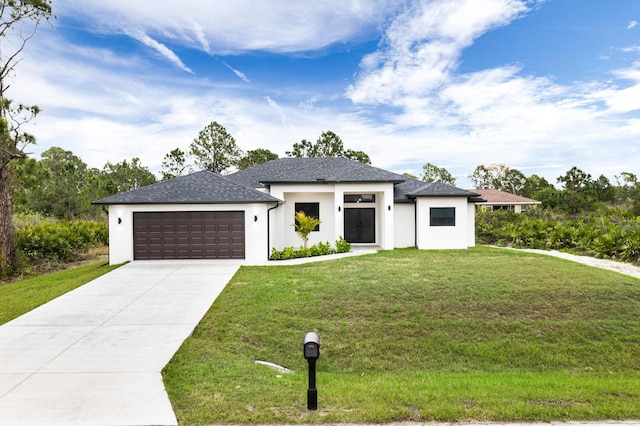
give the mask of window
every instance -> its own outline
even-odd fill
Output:
[[[430,226],[455,226],[455,208],[430,208]]]
[[[344,203],[375,203],[375,194],[344,194]]]
[[[296,213],[301,211],[305,213],[305,215],[319,220],[319,203],[295,203],[295,211]],[[319,225],[314,228],[313,232],[319,231]]]

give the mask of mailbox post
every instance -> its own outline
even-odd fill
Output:
[[[309,385],[307,393],[307,406],[309,410],[317,410],[317,399],[316,376],[316,361],[320,355],[320,339],[318,334],[314,332],[310,332],[305,335],[303,345],[303,353],[309,364]]]

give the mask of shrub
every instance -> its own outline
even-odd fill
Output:
[[[281,258],[284,260],[297,258],[295,250],[293,247],[285,247],[282,253],[282,254]]]
[[[336,242],[336,249],[337,253],[345,253],[350,251],[351,249],[351,244],[345,240],[341,235],[340,237]]]
[[[478,243],[542,249],[568,250],[601,258],[621,260],[637,264],[640,260],[640,222],[635,218],[627,218],[615,212],[613,217],[584,217],[577,220],[563,218],[538,216],[497,211],[479,211],[476,216],[476,234]]]
[[[318,256],[333,254],[339,251],[332,248],[328,241],[325,243],[320,242],[308,248],[300,247],[297,251],[292,247],[285,247],[282,251],[278,251],[276,248],[272,248],[270,258],[272,260],[282,260],[300,258]],[[345,242],[342,244],[344,248],[344,243],[348,244],[348,249],[345,251],[350,251],[350,244]]]
[[[282,258],[282,252],[277,250],[275,247],[273,249],[272,247],[270,258],[272,260],[281,260]]]
[[[37,225],[27,225],[15,232],[15,244],[16,252],[20,253],[30,259],[37,260],[41,259],[61,261],[69,261],[75,256],[86,251],[90,247],[102,246],[108,244],[108,229],[106,223],[83,221],[76,222],[64,222],[52,224],[48,223]]]

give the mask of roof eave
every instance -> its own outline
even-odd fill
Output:
[[[230,201],[232,200],[224,201],[124,201],[102,202],[100,200],[92,202],[93,205],[191,205],[195,204],[200,205],[217,205],[240,204],[269,204],[274,203],[281,204],[285,203],[282,200],[275,199],[271,200],[240,200]]]
[[[258,182],[264,185],[285,184],[340,184],[342,183],[355,184],[387,183],[398,184],[404,182],[403,180],[337,180],[323,179],[319,179],[314,181],[260,181]]]

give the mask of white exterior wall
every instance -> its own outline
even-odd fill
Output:
[[[416,243],[415,224],[416,220],[415,213],[415,205],[412,203],[398,203],[394,205],[395,210],[394,219],[394,229],[395,233],[394,238],[394,247],[397,248],[416,247]]]
[[[469,204],[466,197],[421,197],[416,200],[417,216],[417,238],[416,245],[418,249],[462,249],[469,247],[469,217],[470,213]],[[455,208],[455,226],[430,226],[430,207],[451,207]]]
[[[180,211],[245,211],[245,260],[247,264],[258,264],[268,260],[269,252],[267,241],[267,209],[274,205],[262,204],[177,204],[173,205],[109,205],[109,264],[117,264],[133,260],[133,212],[157,212]],[[120,218],[122,223],[117,223]],[[254,220],[257,215],[258,221]]]
[[[476,207],[474,203],[468,202],[467,205],[468,212],[467,213],[467,222],[468,220],[467,226],[468,238],[467,247],[475,247],[475,217]]]
[[[357,207],[368,208],[374,205],[376,210],[375,221],[375,244],[384,250],[390,250],[394,248],[394,218],[395,210],[394,206],[393,189],[394,185],[391,183],[372,183],[368,184],[336,184],[335,199],[338,200],[342,211],[347,207]],[[343,204],[344,194],[375,194],[376,198],[376,202],[359,204],[355,203]],[[339,232],[336,238],[343,235],[344,231],[344,217],[342,213],[340,215],[340,227]]]
[[[320,209],[320,230],[309,235],[309,245],[328,241],[332,246],[344,233],[344,193],[361,194],[371,193],[376,194],[376,203],[362,207],[375,206],[376,212],[376,243],[383,249],[393,249],[394,239],[394,224],[393,183],[376,183],[374,184],[272,184],[269,192],[271,196],[285,201],[283,205],[272,211],[271,216],[271,246],[279,250],[289,246],[298,247],[302,245],[302,241],[295,231],[293,225],[296,202],[318,202]]]

